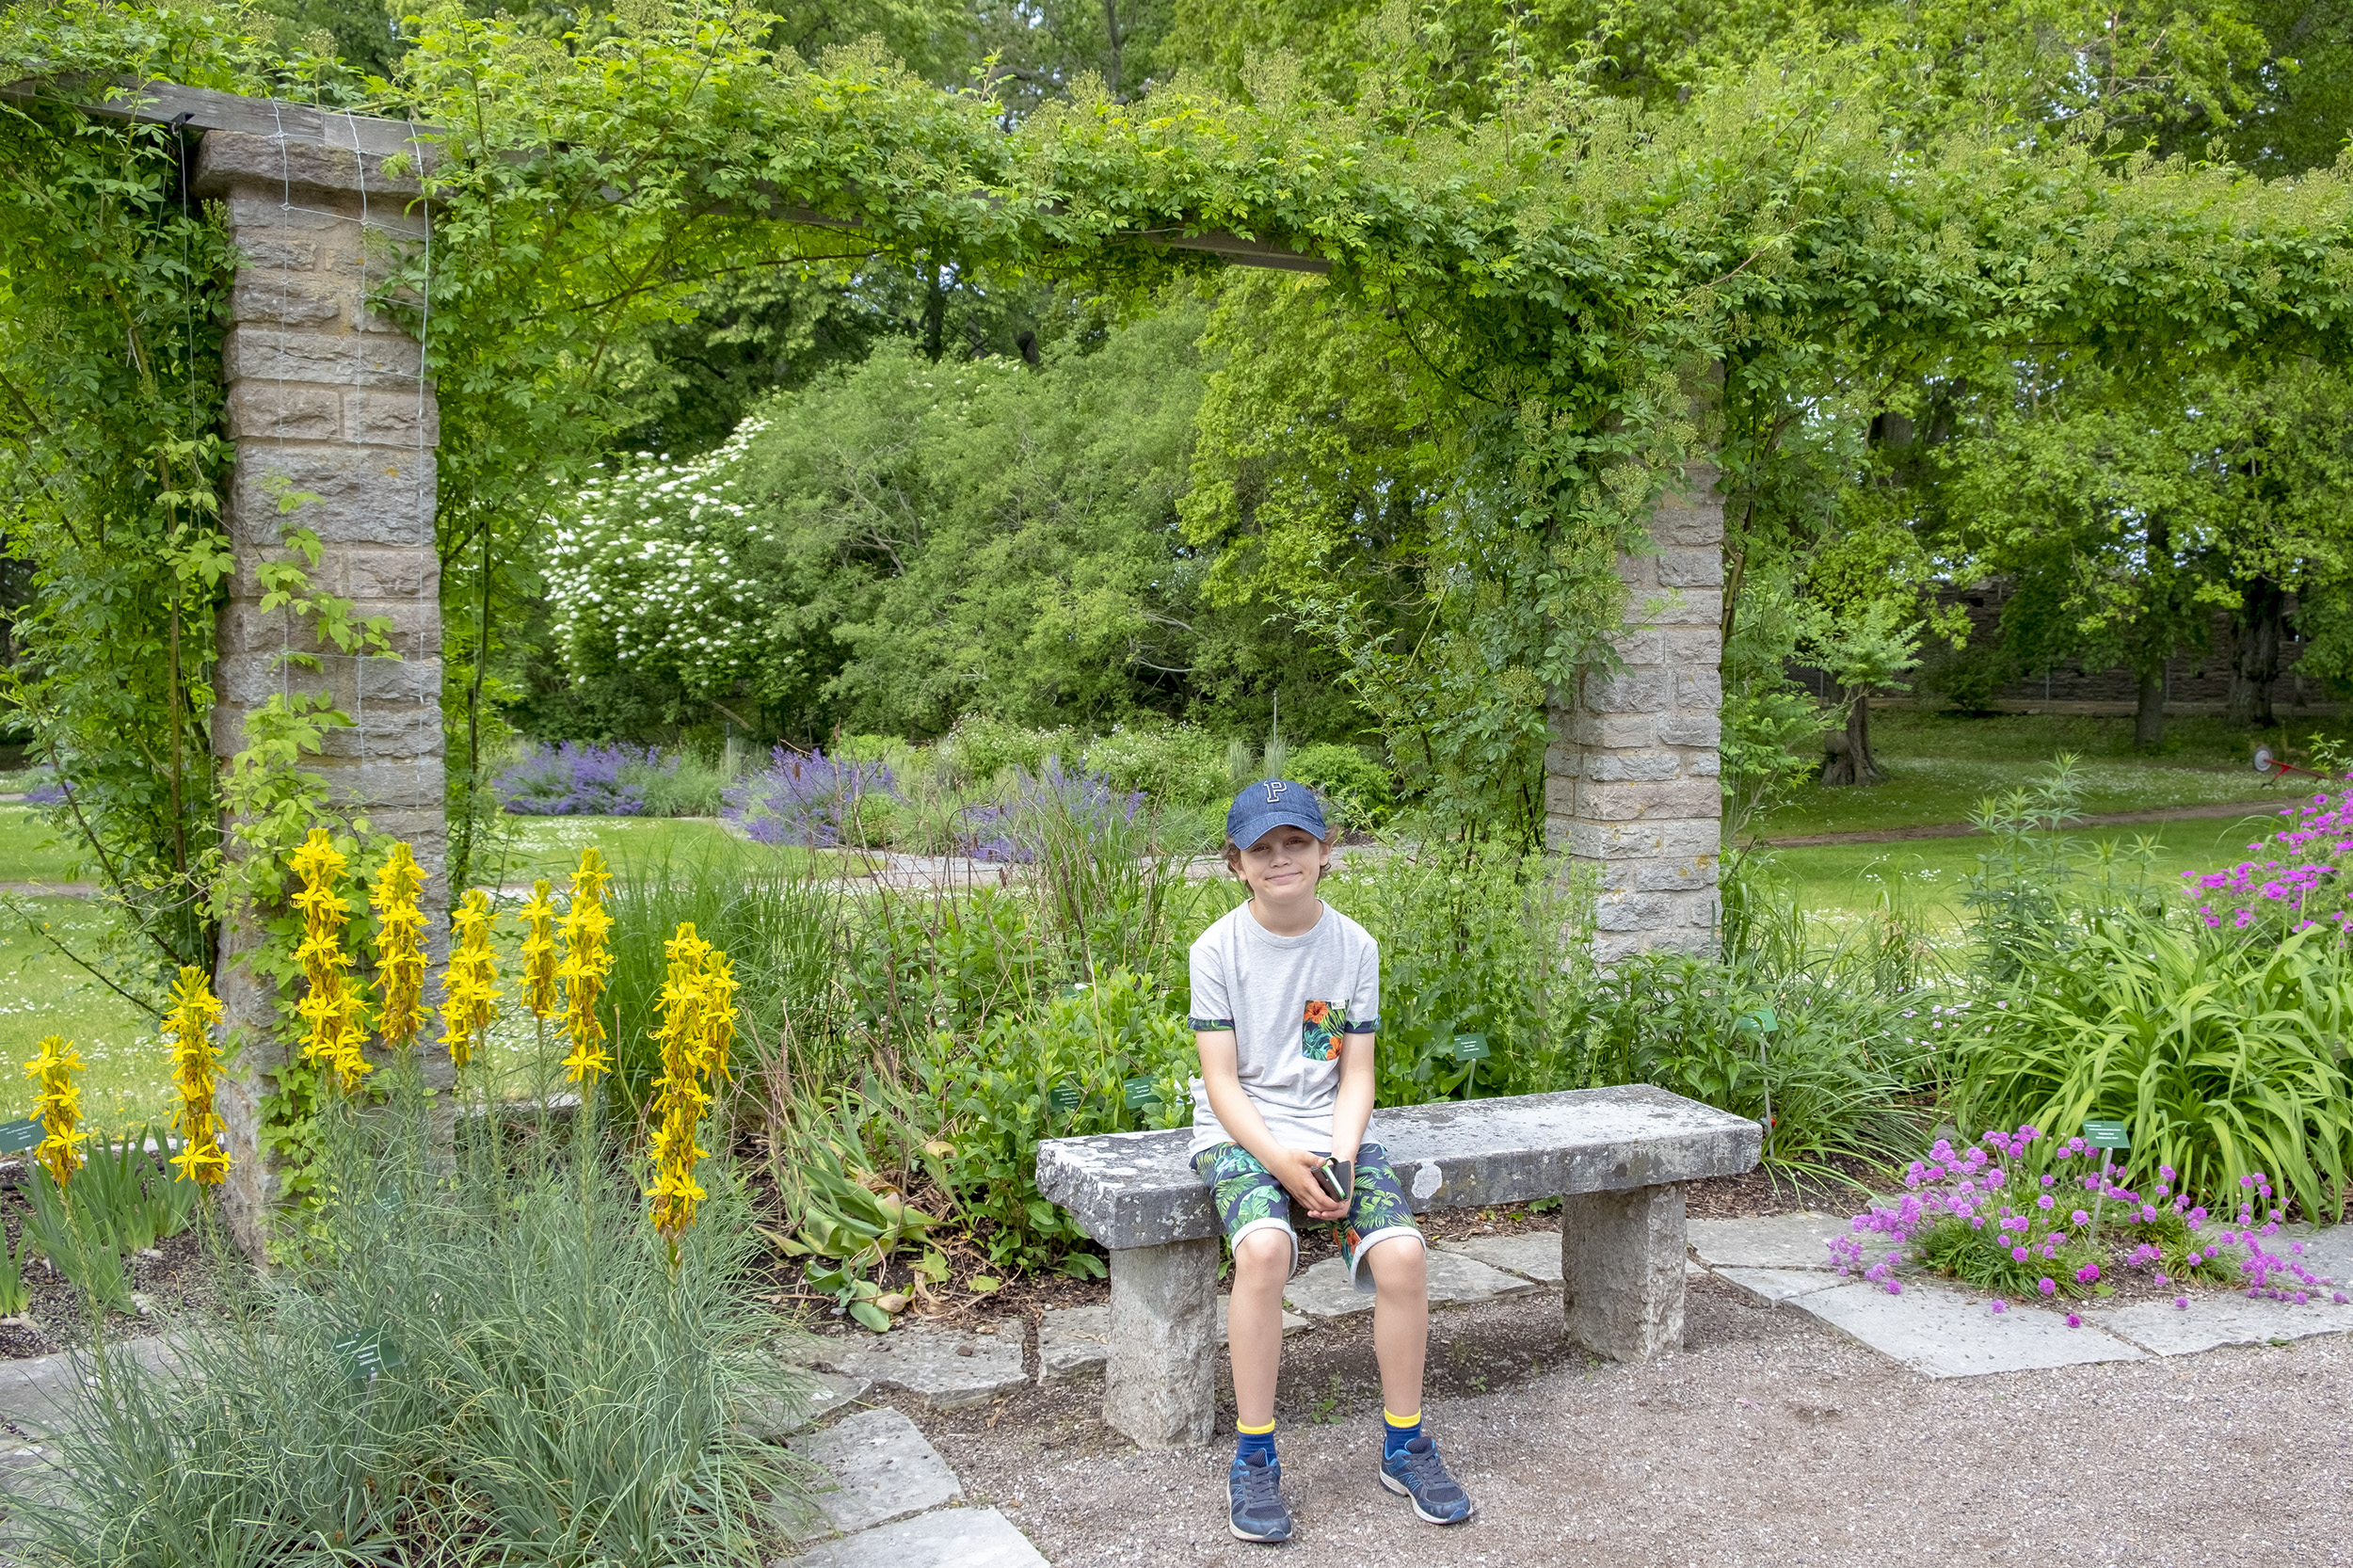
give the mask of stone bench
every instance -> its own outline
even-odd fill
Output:
[[[1366,1137],[1385,1146],[1416,1212],[1561,1197],[1566,1333],[1577,1342],[1615,1361],[1645,1358],[1680,1345],[1686,1265],[1684,1181],[1745,1173],[1758,1162],[1759,1125],[1647,1084],[1375,1111]],[[1042,1194],[1068,1210],[1081,1230],[1111,1252],[1112,1325],[1105,1400],[1105,1421],[1146,1448],[1209,1441],[1215,1409],[1215,1293],[1222,1236],[1206,1188],[1186,1160],[1191,1128],[1051,1140],[1040,1145],[1036,1176]]]

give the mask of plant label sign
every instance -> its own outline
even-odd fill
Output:
[[[1492,1055],[1487,1036],[1482,1032],[1454,1035],[1451,1053],[1458,1062],[1475,1062],[1487,1059]]]
[[[18,1153],[34,1147],[43,1140],[45,1133],[41,1124],[28,1119],[21,1119],[0,1124],[0,1153]]]
[[[2124,1125],[2117,1121],[2087,1119],[2083,1124],[2083,1138],[2092,1146],[2109,1150],[2128,1151],[2131,1146]]]
[[[1140,1110],[1160,1101],[1156,1080],[1149,1077],[1137,1077],[1126,1080],[1123,1086],[1125,1102],[1128,1107]]]
[[[343,1360],[349,1379],[355,1383],[367,1383],[384,1371],[400,1367],[404,1362],[396,1348],[385,1341],[380,1334],[354,1336],[335,1343],[330,1349]]]
[[[1048,1097],[1049,1103],[1054,1109],[1066,1112],[1075,1111],[1082,1101],[1080,1092],[1076,1085],[1066,1081],[1056,1083],[1050,1088]]]

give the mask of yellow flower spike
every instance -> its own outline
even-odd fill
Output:
[[[592,1091],[598,1077],[611,1069],[614,1061],[602,1047],[608,1036],[597,1012],[614,960],[607,942],[613,921],[603,905],[603,888],[612,879],[599,849],[586,847],[571,881],[570,904],[561,925],[565,954],[556,973],[566,991],[565,1023],[570,1050],[563,1064],[570,1080]]]
[[[40,1041],[37,1057],[24,1070],[40,1084],[32,1118],[41,1124],[45,1136],[35,1151],[35,1158],[62,1187],[85,1162],[80,1146],[89,1134],[77,1127],[80,1118],[79,1089],[72,1077],[85,1067],[71,1043],[53,1033]]]
[[[554,908],[549,901],[550,882],[541,878],[533,884],[533,895],[520,912],[527,931],[521,950],[523,1005],[536,1019],[545,1020],[557,1012],[557,948],[553,936]]]
[[[424,875],[406,842],[395,842],[371,890],[370,903],[377,920],[376,949],[381,1002],[378,1029],[387,1047],[398,1050],[410,1049],[426,1016],[422,993],[426,964],[424,942],[425,918],[418,905]]]
[[[364,1003],[349,974],[351,961],[341,944],[351,909],[337,887],[348,863],[325,828],[312,828],[289,863],[304,885],[292,901],[304,919],[304,935],[295,955],[303,968],[309,989],[295,1011],[308,1025],[303,1049],[305,1060],[332,1068],[344,1092],[353,1092],[372,1067],[361,1053],[367,1034]]]
[[[488,895],[479,888],[467,891],[452,918],[456,939],[444,977],[443,1039],[455,1065],[462,1068],[470,1064],[476,1037],[486,1033],[497,1016],[496,962],[489,946],[489,934],[495,919],[488,906]]]
[[[172,1007],[164,1019],[161,1033],[171,1052],[172,1073],[183,1102],[172,1122],[181,1136],[182,1147],[170,1161],[179,1178],[213,1186],[222,1183],[230,1166],[215,1101],[219,1057],[212,1031],[223,1016],[221,1005],[211,992],[204,969],[185,965],[180,968],[172,993]]]
[[[707,1074],[714,1092],[729,1076],[729,1051],[736,1033],[736,1010],[732,1000],[737,987],[729,959],[724,952],[712,946],[707,950],[703,977],[703,1049]]]
[[[662,1072],[657,1080],[651,1142],[655,1179],[645,1194],[651,1199],[650,1221],[675,1251],[680,1236],[695,1223],[697,1205],[707,1195],[694,1178],[697,1161],[709,1153],[696,1143],[699,1121],[712,1099],[724,1046],[716,1022],[724,1015],[727,1039],[732,1038],[731,973],[713,985],[713,968],[725,971],[725,956],[696,936],[693,923],[681,923],[664,950],[669,964],[658,1005],[663,1019],[654,1036],[661,1048]]]

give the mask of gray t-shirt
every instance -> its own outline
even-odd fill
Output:
[[[1278,1143],[1289,1147],[1328,1151],[1333,1145],[1333,1118],[1340,1075],[1342,1035],[1377,1033],[1379,1008],[1378,944],[1357,923],[1325,904],[1316,926],[1301,936],[1276,936],[1258,923],[1245,903],[1214,922],[1191,947],[1191,1026],[1197,1031],[1235,1031],[1240,1082]],[[1215,1116],[1200,1079],[1192,1081],[1195,1116],[1192,1153],[1232,1140]]]

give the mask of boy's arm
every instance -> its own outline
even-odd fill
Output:
[[[1211,1110],[1230,1138],[1262,1163],[1310,1217],[1320,1220],[1337,1219],[1347,1212],[1347,1204],[1335,1202],[1318,1186],[1313,1174],[1321,1160],[1308,1151],[1289,1148],[1278,1143],[1239,1080],[1237,1036],[1231,1030],[1196,1031],[1203,1080]]]
[[[1342,1035],[1341,1073],[1334,1116],[1334,1155],[1352,1167],[1374,1107],[1376,1087],[1375,1058],[1376,1037],[1373,1033],[1347,1033]]]

